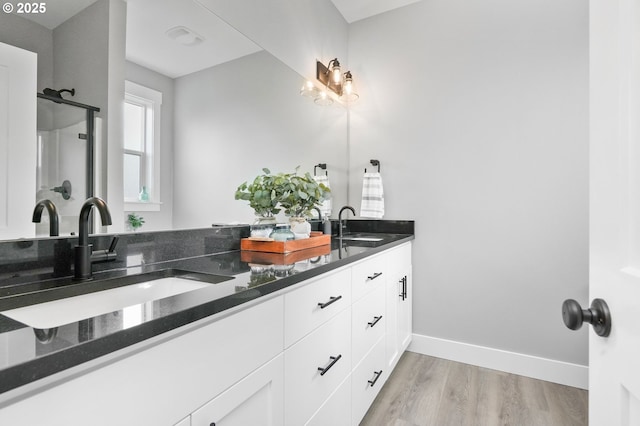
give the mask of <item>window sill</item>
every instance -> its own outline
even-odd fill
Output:
[[[162,203],[158,202],[127,202],[125,201],[124,205],[124,209],[126,212],[143,211],[159,211]]]

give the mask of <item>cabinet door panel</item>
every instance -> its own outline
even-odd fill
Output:
[[[277,426],[283,424],[283,396],[284,392],[283,381],[284,367],[282,354],[248,376],[192,414],[191,419],[191,426],[233,426],[262,425]]]
[[[385,287],[383,286],[364,297],[353,305],[352,310],[352,351],[353,365],[355,366],[362,358],[385,333],[387,316],[385,310]]]
[[[347,378],[314,415],[305,426],[349,426],[351,421],[351,374]]]
[[[351,304],[351,298],[350,269],[345,270],[323,277],[311,283],[284,295],[285,301],[285,347],[288,347],[322,324],[329,320]]]
[[[348,308],[285,351],[285,424],[298,426],[309,420],[313,414],[335,390],[351,371],[351,309]],[[320,369],[325,370],[324,374]]]
[[[388,255],[384,253],[354,265],[352,268],[352,297],[355,302],[365,295],[379,287],[384,286],[388,273]]]
[[[357,425],[361,421],[389,375],[390,371],[386,369],[385,354],[385,339],[381,339],[365,357],[361,363],[355,368],[352,374],[352,424]]]

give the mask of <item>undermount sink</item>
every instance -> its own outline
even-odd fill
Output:
[[[118,287],[45,302],[0,312],[1,314],[34,328],[41,329],[47,329],[52,328],[120,310],[127,307],[170,297],[204,288],[234,278],[215,275],[195,273],[176,270],[165,270],[120,278],[125,284]]]

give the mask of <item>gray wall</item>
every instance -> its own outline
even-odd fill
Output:
[[[459,0],[427,0],[350,25],[348,64],[358,78],[361,99],[350,115],[350,201],[359,208],[362,169],[370,158],[381,159],[388,219],[415,219],[417,233],[414,248],[414,333],[583,365],[587,365],[587,329],[571,333],[561,324],[560,307],[565,297],[587,301],[588,285],[588,3],[581,0],[484,0],[478,3]]]
[[[342,107],[317,107],[310,98],[302,98],[298,93],[304,79],[267,52],[263,51],[239,59],[179,78],[175,80],[174,202],[174,228],[206,227],[214,223],[253,223],[254,214],[247,201],[234,201],[235,188],[245,181],[250,181],[266,167],[273,172],[292,172],[299,164],[301,173],[312,172],[315,164],[327,162],[332,188],[334,206],[346,203],[347,173],[347,113]]]

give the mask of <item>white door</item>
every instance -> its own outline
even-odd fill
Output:
[[[611,312],[612,327],[609,337],[601,337],[590,331],[589,414],[590,425],[640,425],[640,0],[590,0],[590,286],[590,299],[600,298],[605,300]]]
[[[0,240],[35,236],[35,226],[31,222],[32,212],[35,205],[36,175],[36,94],[37,54],[0,42]]]

